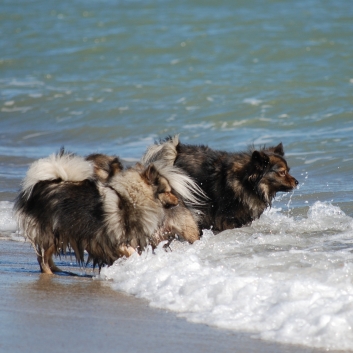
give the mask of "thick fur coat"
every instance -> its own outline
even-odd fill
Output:
[[[154,235],[158,242],[165,240],[171,241],[175,239],[184,240],[193,243],[200,238],[200,231],[198,225],[201,213],[195,207],[201,206],[205,197],[201,189],[199,189],[194,181],[188,177],[179,169],[173,166],[176,153],[172,162],[167,162],[160,160],[155,162],[159,169],[164,171],[173,170],[173,173],[168,172],[169,181],[171,188],[171,192],[178,197],[178,207],[165,208],[165,218],[163,224]],[[92,154],[85,158],[94,164],[94,171],[100,181],[107,182],[116,174],[121,172],[123,168],[121,163],[117,157],[101,154]],[[160,177],[159,182],[166,189],[165,181]],[[135,168],[144,169],[143,164],[137,164]],[[187,195],[186,198],[181,195]]]
[[[111,173],[112,166],[107,167],[97,155],[87,159],[62,151],[61,152],[39,160],[31,165],[24,180],[22,189],[16,200],[14,208],[19,225],[24,234],[32,243],[36,252],[41,271],[49,274],[59,271],[51,257],[65,252],[67,248],[72,248],[79,263],[84,264],[84,250],[89,253],[88,261],[93,261],[94,266],[110,265],[118,258],[124,255],[128,256],[136,250],[140,252],[148,245],[157,246],[162,229],[166,228],[166,210],[179,204],[178,197],[173,194],[170,182],[181,197],[193,203],[196,187],[193,182],[174,167],[151,164],[143,168],[141,165],[121,171],[119,161],[112,159],[115,170]],[[107,174],[97,173],[97,169],[106,169]]]
[[[293,190],[299,182],[289,174],[289,168],[285,159],[282,143],[274,147],[257,149],[252,148],[244,152],[236,153],[214,150],[206,146],[187,145],[180,142],[178,136],[174,136],[149,147],[143,158],[143,162],[147,164],[158,160],[173,161],[174,165],[183,170],[196,181],[199,186],[209,198],[207,205],[202,209],[203,215],[200,225],[201,228],[211,228],[216,231],[240,227],[251,223],[254,219],[259,218],[266,208],[270,206],[277,192],[285,192]],[[175,158],[170,156],[176,154]]]

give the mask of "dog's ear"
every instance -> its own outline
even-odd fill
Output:
[[[247,178],[249,182],[254,183],[261,179],[266,169],[269,164],[269,159],[268,155],[264,152],[255,150],[252,154],[250,163],[251,167]]]
[[[169,183],[167,179],[160,175],[156,167],[151,163],[146,169],[142,175],[147,179],[150,184],[154,186],[156,194],[156,196],[161,202],[164,208],[169,208],[178,205],[179,201],[177,197],[173,194]]]
[[[269,163],[269,159],[268,155],[264,152],[255,150],[252,154],[251,160],[252,164],[258,171],[262,171],[266,168]]]
[[[109,175],[110,177],[114,176],[114,175],[119,173],[123,170],[123,166],[121,162],[118,157],[114,157],[110,160],[109,164],[109,168],[110,172]]]
[[[150,164],[144,171],[142,175],[142,176],[146,178],[149,183],[153,185],[157,185],[158,184],[158,180],[160,175],[154,164]]]
[[[275,154],[279,155],[283,157],[285,153],[284,154],[284,150],[282,142],[280,143],[276,146],[275,147],[271,147],[267,150],[274,153]]]

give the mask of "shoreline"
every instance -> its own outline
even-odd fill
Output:
[[[174,313],[149,307],[148,302],[111,289],[109,282],[82,277],[59,275],[46,275],[40,273],[34,252],[29,242],[20,242],[1,239],[0,244],[0,352],[24,352],[81,352],[93,353],[98,351],[113,352],[165,352],[174,353],[182,351],[193,352],[228,352],[249,353],[253,352],[270,353],[317,353],[327,351],[312,348],[280,344],[251,338],[250,335],[216,328],[201,324],[195,324],[178,317]]]

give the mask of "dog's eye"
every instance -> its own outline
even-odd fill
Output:
[[[286,174],[287,173],[286,170],[282,170],[284,171],[280,171],[279,174],[280,176],[284,177]]]

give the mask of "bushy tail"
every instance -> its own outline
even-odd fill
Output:
[[[50,155],[49,157],[40,159],[32,163],[22,183],[22,192],[28,197],[30,196],[33,188],[40,181],[60,179],[63,181],[69,181],[76,182],[93,177],[93,168],[92,164],[81,157],[71,153],[66,152],[62,149],[59,153]]]
[[[197,184],[192,178],[187,175],[180,169],[172,165],[169,165],[160,160],[153,162],[153,163],[161,175],[168,180],[170,185],[175,192],[182,198],[185,203],[195,207],[204,205],[208,198],[201,188]]]
[[[149,146],[141,161],[143,165],[147,165],[156,161],[164,161],[165,164],[169,165],[173,165],[175,160],[177,156],[177,152],[176,147],[179,143],[179,134],[169,138],[165,140],[160,142],[160,143]]]
[[[196,183],[193,179],[180,169],[174,166],[174,163],[177,156],[177,150],[176,148],[179,143],[179,135],[175,135],[149,147],[141,160],[141,163],[146,166],[152,163],[155,165],[161,175],[165,177],[169,182],[174,191],[180,195],[185,202],[191,206],[203,206],[208,198],[201,188]]]

